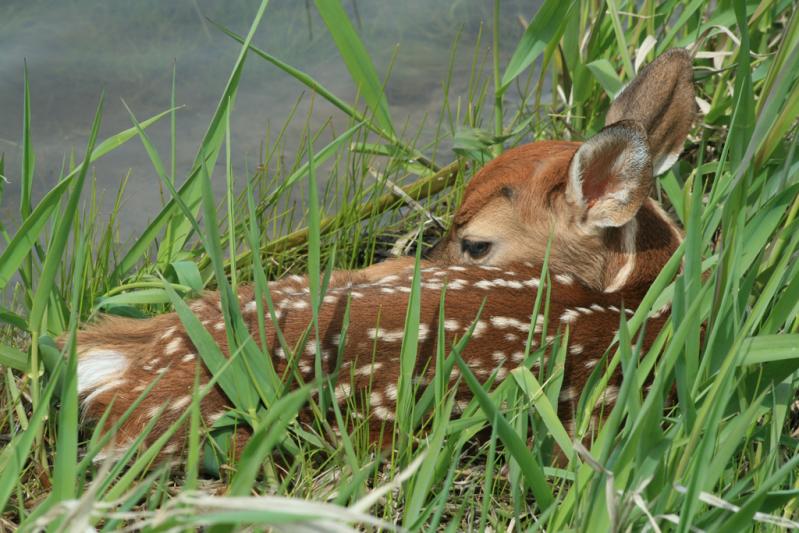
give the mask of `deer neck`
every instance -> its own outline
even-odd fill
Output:
[[[648,198],[635,217],[623,226],[609,230],[605,237],[606,245],[609,251],[605,265],[604,282],[605,292],[616,292],[625,289],[646,292],[682,240],[682,232],[656,201]]]

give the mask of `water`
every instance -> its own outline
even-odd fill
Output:
[[[169,108],[172,69],[175,65],[177,104],[186,106],[178,112],[176,158],[178,180],[185,178],[239,51],[239,45],[205,20],[206,16],[241,34],[245,34],[260,2],[253,0],[226,2],[207,0],[139,1],[105,0],[0,0],[0,152],[5,152],[7,184],[0,211],[3,224],[13,229],[19,224],[19,178],[24,64],[27,60],[31,91],[32,135],[36,156],[34,203],[56,183],[65,160],[82,158],[91,123],[101,91],[107,97],[100,139],[132,126],[121,100],[125,100],[140,120]],[[465,97],[477,33],[484,22],[483,53],[489,45],[492,3],[485,0],[369,0],[342,0],[371,54],[380,76],[386,75],[396,52],[387,92],[396,128],[414,132],[430,112],[434,120],[440,108],[452,43],[462,29],[449,98]],[[289,153],[299,143],[302,127],[312,105],[306,89],[299,82],[252,54],[246,62],[232,121],[233,170],[242,177],[259,164],[266,132],[281,128],[297,98],[306,93],[286,134],[285,147]],[[313,76],[347,102],[356,95],[349,75],[310,0],[271,0],[253,43]],[[137,235],[161,207],[160,181],[139,141],[135,139],[97,163],[93,170],[102,193],[101,218],[110,212],[119,182],[130,176],[120,215],[121,240]],[[517,0],[502,3],[502,55],[507,59],[523,31],[517,17],[531,18],[539,3]],[[335,130],[342,132],[347,122],[340,112],[316,98],[310,123],[318,127],[332,117]],[[169,121],[165,120],[147,130],[169,169]],[[223,190],[223,174],[216,172],[215,188]]]

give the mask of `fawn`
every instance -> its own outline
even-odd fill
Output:
[[[573,410],[585,382],[613,338],[622,310],[633,309],[681,241],[681,232],[650,194],[654,176],[667,170],[676,162],[695,115],[691,57],[684,49],[672,49],[654,60],[616,97],[606,117],[607,126],[585,142],[541,141],[511,149],[486,165],[468,185],[450,231],[421,265],[421,310],[415,380],[425,384],[434,374],[441,291],[446,287],[444,330],[446,350],[472,326],[474,330],[461,356],[478,379],[499,382],[524,359],[525,344],[532,327],[533,347],[545,345],[568,327],[568,349],[558,410],[569,432],[574,434]],[[325,373],[338,371],[333,393],[338,401],[354,402],[375,440],[394,422],[400,364],[399,356],[414,266],[414,260],[400,257],[362,270],[333,272],[318,311],[319,339],[305,335],[312,316],[307,277],[293,276],[269,284],[279,329],[294,353],[285,353],[270,315],[266,314],[266,343],[276,373],[313,380],[318,349]],[[120,427],[115,441],[124,447],[157,417],[149,441],[161,434],[190,405],[198,364],[203,382],[212,378],[177,315],[170,313],[143,320],[108,317],[82,330],[77,337],[79,392],[86,417],[97,420],[107,411],[106,425],[118,420],[156,376],[160,381]],[[209,292],[189,306],[227,356],[229,347],[218,293]],[[551,290],[548,318],[531,316],[549,238]],[[231,404],[218,385],[201,400],[201,415],[210,426]],[[260,335],[253,288],[244,287],[238,295],[245,323],[254,340]],[[647,349],[669,314],[667,308],[651,315],[644,344]],[[450,377],[460,405],[471,397],[455,366]],[[613,405],[620,378],[617,374],[599,402],[607,408]],[[177,453],[183,441],[175,437],[163,452]],[[349,300],[349,328],[341,335],[344,310]],[[483,301],[482,315],[473,322]]]

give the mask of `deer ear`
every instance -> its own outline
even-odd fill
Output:
[[[606,126],[622,120],[635,120],[645,128],[652,156],[654,175],[659,175],[667,171],[677,160],[696,114],[696,108],[691,57],[685,49],[677,48],[665,52],[644,68],[638,74],[615,99],[606,115]]]
[[[610,125],[581,145],[571,160],[565,198],[578,210],[578,218],[581,223],[593,228],[616,227],[623,225],[635,216],[649,193],[653,179],[652,164],[646,132],[638,122],[626,120]]]

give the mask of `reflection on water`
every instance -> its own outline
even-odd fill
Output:
[[[55,183],[65,159],[82,157],[90,125],[101,91],[106,98],[101,139],[132,125],[121,101],[125,101],[140,120],[168,108],[173,62],[177,70],[177,103],[184,105],[177,118],[177,172],[179,181],[187,173],[239,50],[238,44],[211,26],[205,16],[243,34],[261,2],[254,0],[224,2],[209,0],[142,0],[127,2],[120,0],[3,0],[0,9],[0,151],[6,154],[6,175],[10,178],[0,210],[3,223],[12,228],[18,225],[20,147],[24,61],[27,61],[31,88],[33,141],[36,153],[35,201]],[[413,133],[429,112],[435,118],[443,100],[442,84],[446,75],[452,43],[462,28],[450,92],[452,98],[465,97],[474,46],[481,23],[487,23],[483,50],[490,40],[491,3],[484,0],[342,0],[365,42],[380,75],[387,74],[397,45],[387,93],[395,123]],[[253,43],[317,78],[339,96],[351,102],[355,91],[341,60],[310,0],[272,0]],[[304,88],[299,83],[255,56],[248,57],[232,121],[233,169],[241,175],[257,166],[266,132],[280,129]],[[142,146],[136,140],[113,152],[94,167],[100,190],[104,191],[103,208],[107,214],[120,181],[131,173],[121,215],[123,240],[141,231],[160,206],[159,181]],[[518,14],[530,19],[539,2],[503,1],[502,52],[506,59],[521,34]],[[318,126],[331,116],[339,133],[346,122],[340,113],[317,99],[313,106],[312,124]],[[287,152],[296,147],[311,98],[305,97],[286,135]],[[165,120],[148,131],[168,168],[169,162],[169,123]],[[223,179],[214,180],[220,189]]]

